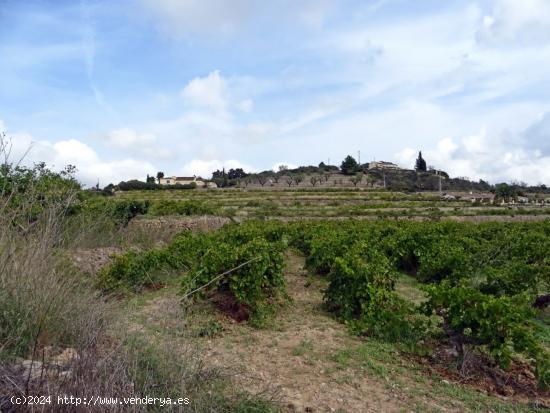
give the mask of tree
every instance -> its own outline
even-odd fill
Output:
[[[235,179],[245,178],[248,174],[241,168],[238,168],[234,169],[230,169],[227,175],[230,180]]]
[[[355,187],[361,182],[363,178],[363,174],[362,173],[358,173],[355,175],[350,179],[352,183],[353,183]]]
[[[495,185],[495,191],[494,191],[497,199],[506,201],[507,202],[516,197],[517,197],[518,193],[517,189],[513,186],[509,185],[506,183],[502,183]]]
[[[310,181],[313,187],[315,187],[316,184],[321,182],[321,178],[314,175],[310,177]]]
[[[291,186],[294,181],[294,179],[293,175],[288,175],[286,179],[285,180],[285,181],[289,187]]]
[[[262,173],[262,174],[255,175],[258,182],[259,182],[262,187],[269,181],[271,175]]]
[[[164,172],[159,171],[158,173],[157,171],[157,179],[159,185],[160,183],[160,181],[163,177],[164,179]]]
[[[342,163],[340,168],[345,175],[352,175],[356,173],[358,168],[358,164],[356,160],[350,155],[348,155],[344,160]]]
[[[279,165],[278,170],[278,172],[284,172],[288,170],[289,169],[287,165],[281,164],[283,165]]]
[[[154,176],[150,176],[147,174],[146,182],[149,183],[155,183],[155,178]]]
[[[299,186],[300,183],[304,180],[304,176],[301,174],[297,174],[294,176],[294,180],[297,186]]]
[[[415,170],[418,172],[423,172],[427,171],[427,165],[425,160],[423,159],[421,151],[420,150],[415,166]]]

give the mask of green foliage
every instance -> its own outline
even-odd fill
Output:
[[[429,328],[429,320],[418,313],[414,305],[401,298],[398,294],[392,291],[370,285],[366,288],[370,291],[368,295],[369,299],[363,303],[361,316],[355,319],[348,320],[348,324],[351,326],[352,330],[358,334],[367,335],[402,344],[411,347],[418,348],[416,341],[426,338],[427,329]]]
[[[415,170],[419,172],[426,172],[427,170],[427,165],[425,160],[423,159],[422,154],[420,151],[419,154],[415,164]]]
[[[361,173],[357,173],[350,179],[351,181],[354,185],[355,186],[361,182],[363,178],[363,174]]]
[[[116,185],[116,189],[120,191],[138,191],[143,190],[147,191],[160,190],[174,190],[195,189],[198,185],[194,182],[187,184],[163,185],[154,182],[154,177],[149,177],[153,179],[149,179],[145,182],[139,180],[135,180],[123,181]]]
[[[103,268],[98,275],[97,283],[98,287],[106,291],[127,290],[138,291],[145,287],[153,285],[161,281],[165,272],[186,271],[202,259],[202,255],[213,245],[212,237],[205,234],[197,234],[187,231],[176,236],[172,243],[165,248],[141,252],[131,251],[116,257],[110,266]]]
[[[494,189],[495,195],[497,199],[506,201],[507,202],[517,197],[521,192],[518,187],[514,185],[510,185],[506,183],[499,183],[501,184],[496,184]]]
[[[447,281],[437,285],[426,286],[424,290],[428,293],[429,299],[422,308],[427,315],[437,314],[442,317],[445,330],[449,333],[457,336],[460,343],[484,347],[504,368],[508,367],[515,353],[523,353],[539,362],[543,360],[544,352],[534,338],[532,320],[535,313],[528,295],[522,294],[511,296],[496,296],[483,293],[477,289],[465,286],[452,286]],[[536,367],[541,372],[539,377],[543,385],[547,385],[547,362]]]
[[[276,299],[284,295],[285,290],[283,253],[286,245],[280,241],[269,242],[265,237],[252,237],[235,244],[235,233],[230,233],[225,237],[217,240],[214,248],[210,248],[202,257],[199,265],[195,265],[183,280],[182,285],[182,294],[186,295],[195,291],[194,296],[202,296],[212,290],[227,291],[235,298],[237,302],[250,308],[252,317],[262,318],[266,312],[266,308]]]
[[[445,334],[452,338],[461,337],[463,344],[488,353],[505,367],[517,354],[522,354],[535,365],[541,386],[548,386],[548,355],[535,339],[536,325],[532,322],[535,312],[531,306],[538,295],[548,291],[549,277],[550,221],[520,224],[500,223],[474,224],[446,222],[370,222],[349,220],[345,221],[298,222],[286,224],[269,221],[248,221],[244,224],[227,226],[215,233],[201,234],[182,233],[165,249],[139,254],[133,253],[117,260],[104,276],[111,279],[112,285],[144,286],[165,270],[187,271],[182,282],[182,294],[198,298],[216,291],[230,296],[250,311],[253,323],[260,324],[272,313],[277,299],[285,296],[282,253],[289,245],[306,255],[306,264],[311,271],[327,276],[329,284],[325,292],[326,307],[346,323],[354,332],[408,344],[439,339]],[[394,289],[399,271],[408,273],[426,287],[427,300],[421,308],[404,299]],[[436,318],[444,322],[435,327]]]
[[[155,284],[158,280],[157,274],[159,269],[163,268],[167,262],[167,257],[165,252],[160,250],[152,250],[144,253],[139,253],[130,251],[123,255],[117,256],[109,267],[104,268],[98,275],[97,283],[98,287],[105,290],[128,289],[139,290],[145,286]]]
[[[230,225],[214,233],[204,233],[196,234],[185,232],[179,235],[165,248],[142,252],[129,252],[116,258],[111,265],[100,272],[98,279],[98,286],[106,291],[129,290],[139,290],[146,286],[153,285],[161,280],[165,272],[182,271],[187,272],[182,281],[182,295],[190,294],[194,299],[216,290],[229,293],[239,303],[250,309],[251,314],[257,321],[269,315],[271,306],[279,298],[286,297],[283,270],[283,252],[286,248],[286,241],[281,224],[256,222],[252,221],[242,225]]]
[[[414,306],[404,301],[393,291],[396,279],[396,273],[385,255],[371,246],[359,243],[343,256],[335,259],[328,277],[330,281],[329,286],[325,292],[325,302],[328,308],[333,311],[349,325],[358,334],[364,334],[390,340],[411,341],[424,326],[420,317],[414,314]]]
[[[350,233],[337,232],[332,234],[325,234],[321,233],[310,241],[308,248],[308,254],[306,258],[306,265],[312,270],[320,274],[328,274],[336,258],[342,256],[351,244]]]
[[[75,211],[94,217],[106,217],[121,225],[125,225],[132,219],[138,215],[143,215],[148,212],[150,205],[150,201],[126,200],[118,200],[107,198],[99,198],[95,197],[85,201]]]
[[[439,314],[444,322],[439,328],[439,332],[461,340],[464,344],[480,350],[485,350],[505,367],[516,355],[522,354],[534,363],[541,386],[548,386],[548,354],[535,341],[533,318],[535,314],[532,305],[537,295],[548,292],[550,272],[548,253],[550,249],[550,221],[529,224],[489,223],[479,225],[447,222],[347,222],[314,222],[290,224],[287,228],[290,244],[305,254],[308,268],[320,274],[328,274],[330,283],[325,293],[326,306],[343,320],[356,332],[395,341],[411,343],[419,339],[437,339],[437,331],[432,328],[434,314]],[[421,309],[402,299],[394,291],[395,271],[406,271],[424,284],[428,295],[428,300]]]
[[[370,248],[366,245],[357,245],[343,256],[335,259],[328,277],[330,282],[329,286],[325,293],[325,300],[328,307],[342,317],[347,319],[359,316],[364,312],[365,306],[371,301],[373,290],[380,289],[392,290],[396,279],[396,275],[385,256],[374,248]]]
[[[41,213],[50,206],[59,202],[67,202],[65,213],[70,213],[77,203],[76,193],[80,190],[80,184],[74,179],[75,167],[69,166],[60,172],[54,172],[48,169],[44,163],[37,164],[30,168],[3,163],[0,167],[0,194],[2,208],[13,211],[21,211],[14,220],[13,224],[25,225],[36,221]]]
[[[152,181],[148,177],[146,182],[138,180],[134,180],[124,181],[120,182],[116,187],[120,191],[143,190],[153,190],[158,189],[159,185],[154,182],[154,177]]]
[[[216,210],[206,203],[196,200],[177,201],[175,200],[162,200],[153,202],[149,210],[149,214],[155,216],[178,215],[216,215]]]
[[[354,175],[358,170],[359,166],[356,160],[350,155],[348,155],[343,161],[340,168],[345,175]]]
[[[223,326],[220,322],[216,320],[213,320],[199,327],[197,331],[197,335],[200,337],[204,337],[211,338],[218,336],[220,333],[224,331],[224,327]]]

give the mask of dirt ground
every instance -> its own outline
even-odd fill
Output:
[[[286,268],[287,290],[292,299],[291,303],[281,309],[271,324],[262,329],[254,328],[244,323],[238,323],[217,311],[212,304],[204,303],[190,313],[182,314],[177,291],[169,288],[153,292],[149,297],[138,297],[139,306],[131,310],[132,321],[127,329],[151,336],[155,340],[167,340],[187,348],[190,339],[198,348],[198,354],[205,366],[217,368],[229,377],[235,388],[253,394],[260,394],[279,403],[285,412],[397,412],[426,411],[449,412],[477,411],[482,412],[494,411],[513,412],[533,411],[527,403],[518,404],[513,398],[490,396],[428,372],[420,364],[402,357],[394,346],[349,335],[346,326],[334,319],[322,309],[322,291],[325,285],[322,279],[308,275],[304,268],[304,259],[292,253],[286,253]]]
[[[303,268],[303,259],[290,253],[287,257],[287,289],[293,301],[273,328],[263,329],[243,329],[241,325],[229,326],[221,337],[209,340],[205,343],[204,354],[205,361],[223,367],[235,369],[234,381],[252,394],[267,390],[273,392],[289,411],[303,412],[332,411],[366,412],[399,411],[399,401],[379,382],[331,366],[330,356],[347,345],[350,338],[341,324],[323,314],[321,310],[322,295],[319,285],[312,284]]]
[[[124,251],[119,247],[101,247],[99,248],[95,248],[85,249],[83,248],[72,250],[69,255],[74,265],[79,268],[82,272],[95,277],[101,269],[110,263],[115,255],[119,255]]]

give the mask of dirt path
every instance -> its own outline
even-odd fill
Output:
[[[277,318],[276,324],[265,329],[253,329],[243,325],[228,325],[220,336],[209,340],[205,343],[204,356],[205,361],[221,367],[235,369],[234,382],[253,394],[266,390],[274,392],[289,411],[304,412],[346,411],[351,412],[377,412],[398,411],[400,403],[384,384],[346,368],[340,368],[337,361],[332,360],[333,355],[352,344],[353,339],[346,333],[345,327],[321,312],[322,288],[318,280],[308,278],[303,268],[304,258],[288,253],[286,275],[289,293],[293,301]]]
[[[261,394],[280,403],[286,412],[436,412],[491,411],[514,412],[530,411],[529,406],[517,404],[506,398],[492,397],[430,374],[417,363],[402,356],[394,345],[352,336],[348,333],[346,326],[334,319],[322,309],[322,291],[326,285],[322,278],[309,276],[303,268],[305,259],[292,253],[287,253],[285,274],[287,281],[287,290],[292,299],[291,303],[279,311],[272,324],[260,330],[243,323],[237,323],[220,313],[208,302],[197,303],[190,312],[182,313],[176,288],[171,287],[137,296],[128,311],[128,330],[149,337],[152,341],[170,343],[176,352],[184,352],[191,347],[195,348],[194,354],[208,367],[214,367],[229,375],[235,389],[252,394]]]

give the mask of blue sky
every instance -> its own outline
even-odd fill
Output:
[[[0,0],[0,127],[12,138],[14,158],[32,146],[25,162],[43,160],[56,167],[76,163],[82,182],[105,184],[156,173],[209,175],[214,168],[242,166],[251,170],[267,170],[281,163],[292,165],[326,162],[339,163],[346,154],[361,151],[362,160],[389,160],[411,168],[418,150],[422,150],[429,164],[458,176],[496,181],[510,180],[550,184],[550,0],[419,1],[399,0],[348,1],[324,0],[277,0],[270,2],[247,0],[130,0],[34,1]]]

